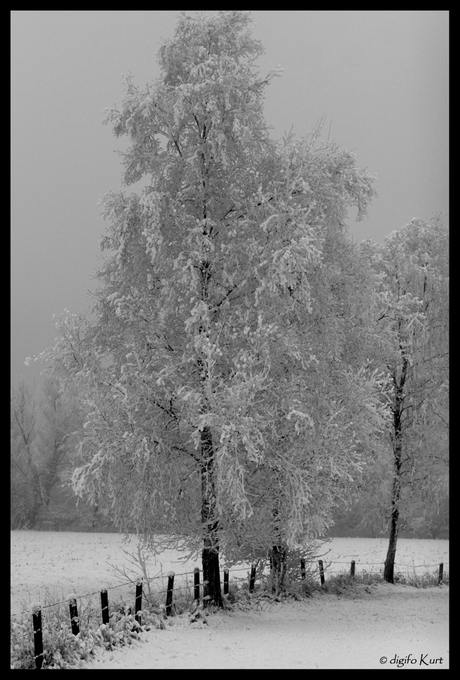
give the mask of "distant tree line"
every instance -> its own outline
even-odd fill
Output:
[[[78,396],[65,400],[70,407],[67,411],[57,404],[56,397],[60,400],[54,386],[46,381],[42,386],[32,386],[23,382],[11,393],[10,529],[68,530],[73,531],[117,531],[117,527],[95,507],[86,502],[75,494],[70,481],[75,464],[75,453],[79,427],[78,408]],[[334,522],[326,535],[345,537],[380,537],[388,535],[389,504],[391,475],[388,469],[386,476],[381,482],[381,495],[369,497],[369,492],[361,488],[351,507],[346,502],[333,513]],[[419,487],[413,489],[401,515],[400,536],[412,538],[449,538],[449,503],[448,486],[444,485],[442,493],[424,494]],[[431,482],[434,490],[440,481],[433,477]],[[168,531],[166,524],[161,530]]]

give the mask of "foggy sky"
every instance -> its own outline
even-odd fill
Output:
[[[171,36],[177,22],[177,11],[84,11],[11,11],[11,385],[38,374],[38,365],[24,366],[24,359],[52,345],[55,335],[52,317],[65,309],[82,314],[90,307],[89,291],[96,289],[94,274],[100,263],[99,240],[105,229],[98,200],[103,193],[121,188],[122,164],[116,152],[123,144],[112,135],[110,126],[103,126],[104,108],[121,104],[124,94],[123,74],[130,72],[141,89],[160,75],[156,59],[161,40]],[[425,219],[448,211],[448,11],[253,11],[254,35],[264,44],[265,54],[259,61],[262,76],[276,66],[284,68],[283,77],[274,79],[266,91],[265,115],[277,139],[292,128],[299,137],[311,130],[322,115],[326,117],[323,135],[356,154],[358,165],[377,175],[376,188],[379,194],[362,223],[349,223],[354,240],[369,238],[380,241],[416,216]]]

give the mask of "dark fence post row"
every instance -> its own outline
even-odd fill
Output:
[[[318,563],[319,566],[320,582],[322,586],[325,584],[325,580],[324,567],[323,560],[319,560]],[[350,574],[351,578],[355,578],[355,560],[352,560],[351,563],[350,570]],[[305,569],[303,560],[301,560],[301,571]],[[303,568],[302,565],[302,561],[303,563]]]
[[[319,565],[319,569],[320,579],[321,585],[324,585],[325,581],[323,561],[319,559],[318,563]],[[438,585],[441,585],[443,581],[443,563],[439,563],[438,580]],[[355,576],[355,567],[356,565],[355,560],[351,560],[350,575],[353,579]],[[301,578],[304,579],[305,577],[305,561],[301,558]]]
[[[36,604],[32,612],[34,636],[34,655],[36,668],[41,669],[43,662],[43,646],[41,606]],[[69,599],[69,608],[72,634],[78,635],[80,630],[76,597],[72,596]],[[173,593],[175,572],[169,572],[168,577],[165,612],[168,617],[172,614]],[[142,579],[136,583],[135,606],[135,620],[141,625],[142,591]],[[108,591],[105,589],[100,592],[101,601],[102,623],[109,624]],[[200,601],[200,568],[194,568],[194,600]],[[250,594],[254,591],[256,572],[256,565],[252,563],[250,572],[249,587]],[[224,568],[224,596],[229,593],[229,568]],[[322,560],[318,561],[321,586],[325,584],[324,565]],[[306,576],[305,559],[300,560],[301,579],[305,580]],[[438,586],[443,583],[443,563],[439,563]],[[354,579],[356,562],[352,559],[350,569],[350,576]],[[203,586],[207,585],[203,581]]]

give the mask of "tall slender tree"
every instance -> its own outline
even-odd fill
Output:
[[[385,563],[384,578],[390,582],[394,582],[394,568],[402,504],[415,485],[426,490],[441,486],[445,492],[447,457],[447,417],[449,351],[448,346],[448,230],[440,218],[427,222],[415,218],[403,228],[390,234],[383,245],[364,243],[362,247],[368,252],[376,273],[376,334],[382,359],[389,371],[392,418],[390,433],[393,465],[389,519],[389,544]],[[430,431],[436,431],[437,443],[433,442]]]

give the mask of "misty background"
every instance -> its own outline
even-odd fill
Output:
[[[104,108],[121,104],[124,94],[123,74],[131,72],[140,88],[160,76],[156,58],[160,43],[173,34],[179,13],[175,11],[11,11],[11,387],[38,376],[39,365],[24,366],[24,358],[37,354],[52,344],[56,335],[52,317],[67,308],[76,313],[88,312],[97,282],[93,277],[100,264],[99,241],[105,229],[98,200],[105,192],[121,188],[122,164],[117,152],[125,142],[114,138],[110,126],[103,126]],[[254,35],[262,41],[266,53],[258,62],[263,76],[272,68],[284,68],[283,76],[274,80],[267,90],[265,114],[275,139],[290,131],[302,137],[324,116],[323,139],[329,138],[357,155],[358,164],[377,176],[377,194],[365,220],[356,224],[350,214],[350,233],[356,242],[368,237],[381,243],[390,232],[403,226],[414,217],[425,219],[448,213],[448,147],[449,11],[253,11]]]

